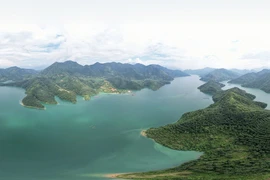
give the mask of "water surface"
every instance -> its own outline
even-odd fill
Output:
[[[46,105],[46,110],[39,110],[22,107],[19,103],[25,95],[23,89],[8,87],[0,87],[0,180],[83,180],[87,179],[92,180],[105,173],[134,172],[164,169],[176,166],[182,163],[198,158],[201,153],[197,152],[188,152],[171,150],[156,143],[150,139],[140,136],[140,130],[160,126],[177,121],[183,113],[203,108],[212,103],[211,97],[200,92],[197,87],[204,83],[196,76],[191,76],[176,79],[169,85],[163,87],[156,91],[146,89],[136,92],[134,96],[127,94],[122,95],[102,94],[94,97],[89,101],[83,101],[82,97],[78,97],[78,101],[76,105],[56,99],[60,105]]]

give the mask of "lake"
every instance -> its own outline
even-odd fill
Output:
[[[100,94],[94,97],[89,101],[84,101],[80,96],[76,105],[57,99],[59,105],[46,105],[46,110],[39,110],[22,107],[19,103],[25,95],[23,89],[8,87],[0,87],[0,180],[95,180],[106,180],[102,175],[110,173],[137,172],[164,169],[177,166],[185,162],[199,158],[202,153],[190,151],[175,151],[162,146],[147,138],[140,135],[141,130],[152,127],[156,127],[175,122],[186,112],[204,108],[213,103],[211,96],[202,93],[196,88],[205,82],[200,81],[198,76],[191,76],[174,79],[171,84],[164,86],[156,91],[145,89],[129,94]],[[269,95],[259,90],[250,89],[262,95],[266,95],[270,102]],[[263,100],[267,99],[259,96]]]

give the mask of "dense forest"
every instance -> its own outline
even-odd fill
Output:
[[[234,88],[224,91],[219,91],[213,96],[214,104],[204,109],[186,113],[176,123],[157,128],[151,128],[146,131],[147,137],[154,139],[158,143],[170,148],[178,150],[188,150],[199,151],[204,153],[198,160],[192,161],[171,169],[159,171],[121,175],[119,177],[129,179],[162,179],[167,180],[172,179],[176,180],[181,179],[199,180],[204,179],[228,179],[266,180],[270,178],[270,111],[264,109],[267,104],[254,101],[255,96],[244,91],[238,88]]]

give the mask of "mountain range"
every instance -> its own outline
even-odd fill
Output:
[[[22,80],[26,78],[29,78],[39,73],[38,72],[38,71],[30,69],[25,69],[14,66],[6,69],[0,69],[0,82],[11,81],[18,81]]]
[[[266,69],[263,70],[257,73],[249,73],[239,77],[228,82],[230,83],[241,84],[243,87],[258,88],[268,93],[270,93],[270,70]]]
[[[39,72],[17,68],[14,73],[6,73],[5,76],[0,73],[0,77],[3,81],[12,80],[12,82],[4,83],[1,85],[21,87],[25,89],[27,96],[22,101],[24,106],[44,109],[44,104],[57,104],[54,96],[58,96],[60,99],[76,103],[76,96],[78,95],[83,96],[85,100],[89,100],[91,96],[98,94],[99,92],[112,93],[121,93],[126,92],[129,90],[139,90],[145,88],[156,90],[166,84],[168,84],[176,77],[190,76],[189,75],[179,70],[171,70],[158,65],[150,65],[146,66],[141,64],[136,64],[134,65],[111,62],[113,63],[96,63],[92,65],[87,65],[83,66],[74,61],[68,61],[64,62],[56,62]],[[2,70],[10,72],[10,68]]]
[[[218,69],[219,68],[215,68],[205,67],[207,68],[197,69],[190,69],[184,70],[185,73],[198,75],[201,76],[201,77],[206,75],[212,72],[213,71]],[[249,70],[247,69],[238,69],[234,68],[232,69],[228,69],[228,70],[237,74],[242,75],[253,72],[254,72],[258,71],[254,69]]]
[[[201,76],[201,80],[204,81],[208,82],[207,81],[211,80],[219,82],[227,80],[230,80],[236,78],[240,76],[238,73],[222,68],[223,69],[216,69],[205,75]]]

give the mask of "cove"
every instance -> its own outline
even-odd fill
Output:
[[[212,103],[211,96],[202,93],[196,88],[205,82],[200,81],[198,76],[191,76],[174,79],[171,84],[164,86],[156,91],[145,89],[134,93],[134,97],[130,94],[100,94],[94,97],[89,101],[84,101],[80,96],[76,105],[57,99],[59,105],[46,105],[46,110],[39,110],[22,107],[19,103],[25,95],[23,89],[8,87],[0,87],[0,179],[7,180],[82,180],[106,179],[101,175],[112,173],[137,172],[164,169],[176,166],[199,157],[202,153],[189,151],[175,151],[162,146],[147,138],[140,136],[141,130],[152,127],[156,127],[175,122],[186,112],[204,108]]]

